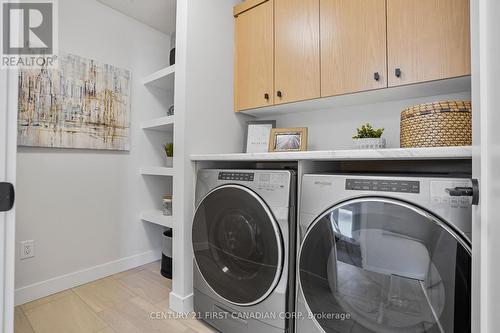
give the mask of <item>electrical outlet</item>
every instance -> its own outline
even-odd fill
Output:
[[[21,260],[31,258],[35,256],[34,240],[27,240],[21,242],[21,257],[20,255]]]

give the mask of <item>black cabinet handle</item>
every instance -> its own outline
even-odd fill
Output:
[[[474,193],[474,189],[471,187],[454,187],[456,188],[452,188],[446,189],[446,191],[449,195],[453,197],[470,196],[472,197]]]
[[[395,71],[395,76],[399,78],[401,77],[402,73],[401,69],[400,68],[396,68]]]
[[[270,97],[268,93],[265,93],[264,97],[267,101],[268,99],[269,101]]]
[[[4,182],[0,183],[0,212],[6,212],[12,209],[12,208],[14,204],[15,197],[14,186],[10,183],[2,183]]]
[[[374,79],[375,81],[379,81],[380,80],[380,76],[379,72],[375,72],[374,75]]]
[[[281,91],[277,91],[277,96],[280,98],[282,98],[283,95]]]

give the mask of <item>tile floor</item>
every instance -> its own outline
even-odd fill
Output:
[[[130,332],[145,333],[158,333],[162,332],[177,333],[211,333],[215,331],[200,321],[192,318],[169,318],[168,301],[168,296],[171,289],[171,282],[160,275],[160,262],[156,262],[121,273],[72,289],[16,307],[15,312],[15,333],[126,333]],[[163,319],[151,319],[156,316]]]

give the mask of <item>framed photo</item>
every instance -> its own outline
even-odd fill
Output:
[[[271,130],[276,127],[276,121],[251,121],[247,123],[246,133],[245,137],[244,150],[247,153],[257,153],[268,152]]]
[[[269,152],[299,151],[307,151],[307,138],[308,132],[307,128],[281,128],[277,129],[272,129],[269,147]]]

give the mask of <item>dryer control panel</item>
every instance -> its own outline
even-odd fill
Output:
[[[430,182],[430,199],[433,205],[442,206],[446,206],[452,208],[463,208],[467,209],[471,207],[472,201],[472,192],[469,196],[467,191],[462,192],[464,193],[454,193],[455,191],[459,191],[459,189],[470,189],[472,190],[470,181],[456,181],[436,180]]]
[[[370,191],[384,192],[405,193],[414,193],[416,194],[420,193],[420,182],[418,181],[401,180],[381,179],[346,179],[345,190]]]

